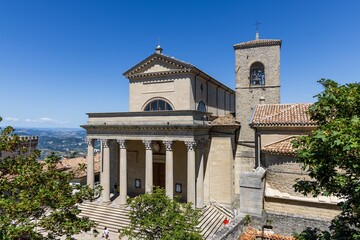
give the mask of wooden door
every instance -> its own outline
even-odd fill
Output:
[[[153,184],[154,186],[158,186],[164,188],[165,188],[165,163],[153,163]]]

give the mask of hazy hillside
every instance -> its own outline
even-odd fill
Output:
[[[19,135],[25,135],[38,136],[39,138],[38,148],[41,152],[41,159],[43,159],[52,152],[54,152],[58,155],[62,157],[77,156],[86,156],[87,152],[87,144],[85,140],[86,134],[85,129],[75,128],[66,128],[62,129],[56,128],[16,128],[15,133]]]

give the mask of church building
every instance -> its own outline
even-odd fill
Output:
[[[336,204],[337,200],[328,198],[317,199],[301,196],[292,189],[292,185],[297,177],[307,177],[294,157],[291,141],[296,136],[309,133],[317,126],[309,118],[306,111],[310,104],[280,104],[280,58],[281,40],[260,39],[257,32],[255,40],[234,44],[235,58],[235,91],[191,64],[166,55],[160,46],[156,47],[155,52],[124,73],[129,81],[129,112],[88,113],[88,122],[81,127],[86,128],[88,143],[87,185],[94,187],[94,141],[100,140],[101,145],[100,183],[103,188],[101,199],[103,204],[110,204],[113,195],[119,206],[125,206],[127,197],[132,197],[152,191],[155,186],[163,187],[170,198],[178,195],[182,201],[192,203],[194,207],[201,208],[208,203],[214,201],[229,209],[236,209],[241,212],[260,215],[263,210],[276,213],[309,216],[315,215],[317,210],[327,212],[327,217],[331,218],[337,213]]]

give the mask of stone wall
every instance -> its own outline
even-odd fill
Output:
[[[231,208],[233,207],[234,195],[234,184],[233,165],[234,159],[233,155],[232,142],[233,141],[232,136],[212,136],[211,143],[209,152],[209,156],[206,162],[205,168],[204,185],[204,196],[206,203],[214,199],[218,202],[226,207]]]
[[[329,220],[333,218],[341,212],[339,210],[335,203],[314,202],[310,202],[281,198],[265,197],[264,205],[264,209],[270,213],[281,215],[291,215],[298,216],[311,219],[316,218],[320,218],[324,220]]]

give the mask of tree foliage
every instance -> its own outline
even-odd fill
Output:
[[[196,209],[193,209],[190,203],[180,203],[177,196],[172,200],[165,195],[164,189],[156,188],[153,193],[144,194],[128,200],[128,203],[131,209],[130,214],[130,219],[131,223],[129,227],[123,230],[122,235],[128,236],[131,239],[191,239],[202,239],[197,226],[200,215],[200,211]]]
[[[354,83],[342,85],[328,79],[322,79],[318,82],[323,85],[324,91],[317,95],[317,102],[310,107],[309,112],[311,119],[316,121],[317,125],[317,129],[313,131],[311,135],[299,137],[293,144],[296,149],[296,157],[303,163],[304,169],[308,171],[311,180],[298,180],[294,186],[296,191],[303,193],[304,195],[311,194],[314,196],[322,195],[339,197],[341,201],[338,205],[341,212],[332,222],[330,227],[332,239],[358,239],[360,235],[360,83]]]
[[[76,204],[80,203],[84,200],[93,200],[93,191],[86,186],[77,186],[78,191],[73,193],[74,188],[69,183],[74,176],[72,172],[60,172],[56,167],[59,158],[53,154],[46,159],[44,164],[35,159],[39,156],[39,151],[36,151],[28,156],[16,155],[0,159],[0,239],[57,239],[61,236],[65,235],[67,239],[71,239],[71,236],[80,232],[89,230],[94,226],[94,222],[87,218],[77,217],[80,211]],[[7,127],[1,130],[0,141],[0,151],[5,151],[10,152],[19,149],[19,137],[11,133],[15,130],[11,127]]]

